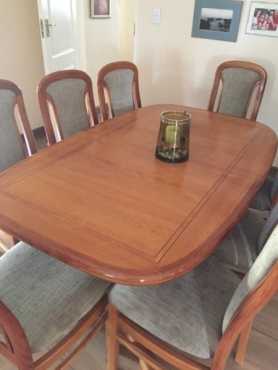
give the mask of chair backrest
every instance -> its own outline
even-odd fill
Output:
[[[271,211],[269,216],[259,236],[257,244],[258,250],[258,252],[261,252],[267,240],[275,227],[278,223],[278,204],[276,204]]]
[[[269,292],[274,289],[274,294],[278,289],[278,281],[270,281],[271,273],[273,269],[278,269],[278,228],[277,221],[275,227],[265,244],[261,252],[250,269],[241,282],[235,292],[226,311],[223,322],[223,332],[225,332],[229,325],[233,320],[236,314],[242,309],[244,309],[242,305],[246,299],[255,292],[261,284],[266,286],[262,288],[267,288]],[[264,297],[262,294],[254,307],[259,311],[267,302],[264,302]],[[251,316],[249,320],[253,320]]]
[[[92,82],[90,77],[85,72],[77,70],[66,70],[52,73],[44,77],[41,81],[38,88],[38,96],[48,141],[50,145],[66,138],[82,130],[85,130],[98,124],[98,120],[93,92]]]
[[[133,63],[127,62],[115,62],[105,66],[99,71],[98,78],[98,89],[101,112],[104,120],[106,120],[141,107],[141,102],[139,86],[139,75],[137,67]]]
[[[241,61],[229,61],[220,65],[217,69],[214,83],[210,98],[209,107],[208,106],[209,111],[222,113],[252,120],[256,120],[262,100],[267,80],[267,73],[264,68],[254,63]]]
[[[0,80],[0,171],[7,169],[10,166],[25,158],[27,156],[36,153],[36,146],[33,134],[29,123],[21,90],[13,82],[6,80]],[[25,140],[25,147],[18,127],[18,123],[21,127],[23,136]],[[17,117],[19,121],[17,124]]]

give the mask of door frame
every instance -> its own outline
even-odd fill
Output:
[[[82,32],[82,27],[81,16],[83,13],[81,6],[81,0],[72,0],[73,11],[74,17],[74,40],[75,48],[77,52],[77,64],[78,64],[77,68],[81,68],[81,41],[80,43]],[[43,34],[45,35],[45,29],[43,9],[42,1],[48,1],[50,0],[37,0],[38,11],[39,23],[39,28],[42,50],[43,58],[43,62],[45,74],[51,73],[49,66],[48,53],[47,46],[45,40],[45,36],[43,38]]]

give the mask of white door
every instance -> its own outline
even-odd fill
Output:
[[[42,45],[44,58],[45,72],[48,73],[59,70],[70,69],[78,69],[80,63],[78,41],[77,10],[77,0],[38,0],[38,4],[40,21]]]

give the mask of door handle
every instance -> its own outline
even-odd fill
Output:
[[[47,38],[51,37],[51,28],[55,27],[56,25],[55,23],[51,24],[48,19],[45,19],[44,24],[45,22],[46,36],[47,37],[49,37]]]

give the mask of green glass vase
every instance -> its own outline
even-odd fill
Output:
[[[160,128],[156,150],[156,157],[161,160],[171,163],[178,163],[187,161],[189,158],[190,130],[191,122],[191,115],[186,112],[169,112],[171,111],[161,113],[161,119]]]

